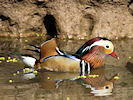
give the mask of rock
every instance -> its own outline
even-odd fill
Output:
[[[37,32],[38,33],[46,33],[45,26],[44,28],[43,22],[43,18],[46,13],[45,8],[41,8],[39,9],[36,5],[29,2],[23,2],[24,1],[20,2],[16,2],[12,0],[12,2],[8,1],[9,2],[4,1],[1,3],[0,4],[1,6],[0,13],[1,11],[0,16],[0,27],[1,25],[0,30],[0,36],[7,36],[16,37],[20,37],[35,36]]]
[[[32,36],[36,36],[37,33],[41,34],[45,34],[47,33],[52,36],[58,35],[57,36],[61,39],[87,39],[93,37],[99,36],[103,36],[112,39],[116,39],[125,37],[132,38],[133,38],[132,30],[133,28],[133,18],[132,1],[128,0],[1,0],[0,3],[0,36],[22,37]]]
[[[133,26],[133,16],[130,14],[126,5],[113,5],[108,4],[100,6],[102,8],[98,10],[97,9],[97,13],[96,17],[98,20],[95,25],[92,33],[93,37],[98,36],[102,36],[107,37],[113,39],[116,37],[121,38],[127,37],[129,38],[133,38],[132,30]]]

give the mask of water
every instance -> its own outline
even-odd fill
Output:
[[[103,80],[106,81],[110,80],[115,74],[119,74],[119,79],[114,82],[114,85],[110,96],[93,96],[97,94],[94,92],[98,92],[100,91],[94,91],[89,88],[85,88],[85,86],[82,86],[83,80],[70,81],[71,77],[73,76],[77,76],[77,74],[69,73],[56,73],[50,72],[44,73],[40,73],[38,77],[34,79],[30,80],[24,80],[22,77],[22,73],[16,74],[12,74],[19,70],[24,68],[25,65],[19,60],[17,61],[19,62],[6,62],[8,58],[9,57],[18,59],[18,57],[14,55],[10,55],[5,52],[9,51],[18,52],[25,54],[32,54],[33,56],[38,58],[37,54],[30,51],[24,50],[31,48],[26,45],[29,44],[40,45],[46,39],[41,37],[37,37],[35,38],[11,39],[5,38],[0,38],[0,57],[5,57],[5,60],[1,60],[0,65],[0,100],[133,100],[133,67],[133,49],[132,51],[133,44],[133,40],[129,39],[112,41],[115,46],[115,50],[116,54],[120,57],[120,60],[116,60],[116,59],[110,56],[107,57],[105,67],[103,68],[99,71],[93,72],[96,74],[100,72]],[[79,41],[69,40],[58,40],[57,42],[59,46],[60,49],[69,52],[74,53],[86,40]],[[59,86],[57,90],[55,87],[55,79],[56,81],[61,80],[65,78],[66,80],[58,84]],[[47,79],[49,76],[52,80]],[[100,93],[101,94],[102,90]]]

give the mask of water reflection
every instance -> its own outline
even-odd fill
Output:
[[[133,75],[133,63],[129,62],[128,61],[126,66],[127,70],[129,70]]]
[[[116,79],[118,79],[118,75],[117,74],[113,76],[110,80],[107,80],[104,73],[104,68],[100,68],[96,69],[93,69],[90,74],[89,76],[85,77],[80,77],[79,79],[79,74],[81,73],[72,73],[54,72],[44,71],[40,73],[41,80],[40,83],[42,88],[47,89],[55,89],[59,87],[60,86],[60,82],[71,81],[76,81],[90,90],[91,90],[90,93],[92,93],[96,96],[103,96],[112,95],[113,85]]]
[[[45,72],[41,72],[40,75],[41,81],[40,82],[41,86],[45,89],[49,88],[49,85],[50,84],[52,90],[53,89],[58,88],[60,84],[60,82],[66,81],[67,79],[67,81],[72,79],[80,75],[78,74],[80,73],[67,73],[59,72],[55,72],[43,71]],[[49,84],[48,84],[46,83],[50,83]]]
[[[115,80],[118,79],[118,75],[117,74],[113,76],[110,80],[107,79],[104,72],[104,68],[100,68],[96,69],[93,69],[90,74],[91,75],[98,75],[98,77],[89,77],[82,79],[82,86],[83,84],[86,88],[90,88],[91,89],[91,93],[92,93],[96,96],[103,96],[112,95],[113,85]]]

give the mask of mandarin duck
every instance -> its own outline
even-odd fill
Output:
[[[85,75],[85,70],[87,69],[89,75],[91,67],[95,68],[102,67],[104,65],[105,61],[105,56],[109,54],[115,57],[116,58],[118,58],[114,52],[114,47],[111,41],[105,38],[97,37],[95,38],[94,38],[85,43],[75,54],[76,55],[68,55],[63,52],[60,51],[57,47],[57,45],[55,39],[52,39],[43,43],[40,48],[41,57],[39,61],[35,67],[37,69],[44,69],[52,71],[70,72],[81,72],[81,75]]]
[[[43,53],[43,58],[41,58],[41,63],[39,67],[41,69],[46,69],[52,71],[70,72],[77,72],[81,71],[81,74],[87,68],[89,73],[89,69],[94,68],[96,68],[104,66],[105,60],[105,56],[107,55],[111,55],[116,58],[118,58],[116,54],[114,52],[114,47],[111,41],[105,38],[99,37],[95,37],[97,38],[94,38],[85,43],[74,55],[68,55],[62,52],[61,53],[59,49],[58,51],[56,47],[52,47],[56,49],[54,52],[56,51],[56,56],[44,56],[44,54]],[[45,49],[43,49],[45,52],[46,53]],[[58,57],[57,55],[58,52]],[[41,54],[42,56],[42,53]]]

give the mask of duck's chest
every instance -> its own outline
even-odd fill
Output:
[[[97,53],[93,54],[89,54],[83,57],[82,59],[86,61],[87,62],[89,62],[92,67],[95,68],[101,67],[104,66],[105,62],[105,56],[101,54],[101,55]]]
[[[90,59],[90,61],[89,61],[92,67],[95,68],[101,67],[104,66],[105,62],[106,61],[102,58],[97,58],[93,57],[95,58]]]

